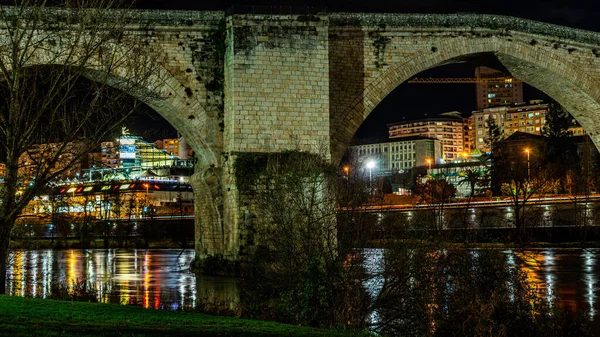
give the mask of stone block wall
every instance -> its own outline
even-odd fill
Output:
[[[227,152],[275,152],[292,149],[299,149],[314,152],[324,149],[327,157],[329,150],[329,94],[328,25],[327,16],[273,15],[248,15],[232,15],[228,20],[228,32],[230,36],[226,60],[227,68],[226,72],[225,141]]]

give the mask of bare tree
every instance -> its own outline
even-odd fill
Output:
[[[433,229],[440,230],[444,229],[444,210],[445,206],[456,194],[456,189],[454,185],[448,182],[443,178],[432,178],[423,183],[417,185],[416,194],[419,198],[421,203],[425,204],[431,215]]]
[[[156,50],[151,53],[141,34],[129,33],[126,29],[128,11],[111,9],[120,5],[114,0],[66,1],[58,7],[50,7],[51,2],[43,0],[15,1],[14,7],[0,7],[0,120],[0,161],[6,164],[5,182],[0,187],[0,294],[5,292],[6,263],[11,230],[24,207],[49,182],[69,172],[102,140],[113,134],[116,128],[141,104],[136,100],[128,104],[123,104],[125,98],[133,97],[143,100],[152,100],[153,76],[157,71]]]

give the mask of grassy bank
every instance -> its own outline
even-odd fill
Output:
[[[264,321],[242,319],[183,312],[164,311],[135,307],[104,304],[60,301],[15,297],[0,295],[0,336],[148,336],[306,336],[342,336],[357,335],[337,331],[307,328]]]

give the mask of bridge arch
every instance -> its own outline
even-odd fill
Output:
[[[213,255],[223,251],[222,238],[219,234],[223,231],[223,207],[222,186],[219,169],[221,164],[217,155],[221,146],[219,137],[215,137],[214,126],[217,124],[214,117],[205,110],[198,94],[193,93],[190,85],[185,79],[185,73],[180,74],[170,71],[167,65],[161,62],[159,57],[142,67],[153,70],[143,80],[131,83],[131,79],[139,74],[132,74],[140,69],[130,69],[126,61],[109,67],[104,67],[99,59],[96,55],[89,63],[81,66],[82,76],[91,81],[96,81],[121,91],[144,103],[170,123],[184,138],[196,153],[195,171],[190,180],[194,193],[195,235],[196,251],[206,255]],[[31,67],[57,66],[65,68],[64,63],[48,61],[57,59],[53,54],[41,55],[39,51],[26,66]]]
[[[494,54],[513,76],[541,90],[563,105],[581,124],[588,132],[596,145],[600,145],[600,122],[596,115],[600,108],[600,83],[595,76],[552,49],[557,49],[537,42],[549,39],[539,35],[524,34],[519,38],[514,38],[505,32],[501,34],[495,32],[490,34],[480,33],[475,36],[455,36],[438,39],[375,72],[371,79],[365,81],[364,89],[353,101],[341,115],[331,116],[332,125],[331,130],[332,159],[340,160],[346,148],[357,129],[379,103],[399,85],[421,72],[439,66],[456,62],[462,58],[474,55],[488,53]],[[594,46],[585,46],[592,50]]]

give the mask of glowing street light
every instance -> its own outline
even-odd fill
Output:
[[[530,149],[526,148],[525,151],[527,155],[527,178],[529,181],[530,177]]]
[[[426,161],[428,165],[429,170],[431,170],[432,166],[432,160],[430,159],[426,159]]]
[[[146,197],[148,197],[149,189],[149,184],[146,183],[142,185],[145,187],[146,187]]]
[[[372,160],[371,160],[366,163],[366,166],[369,170],[369,182],[371,185],[372,179],[372,170],[375,166],[375,162]]]
[[[348,166],[344,166],[343,169],[344,173],[346,177],[347,179],[349,175],[349,173],[350,167]]]

